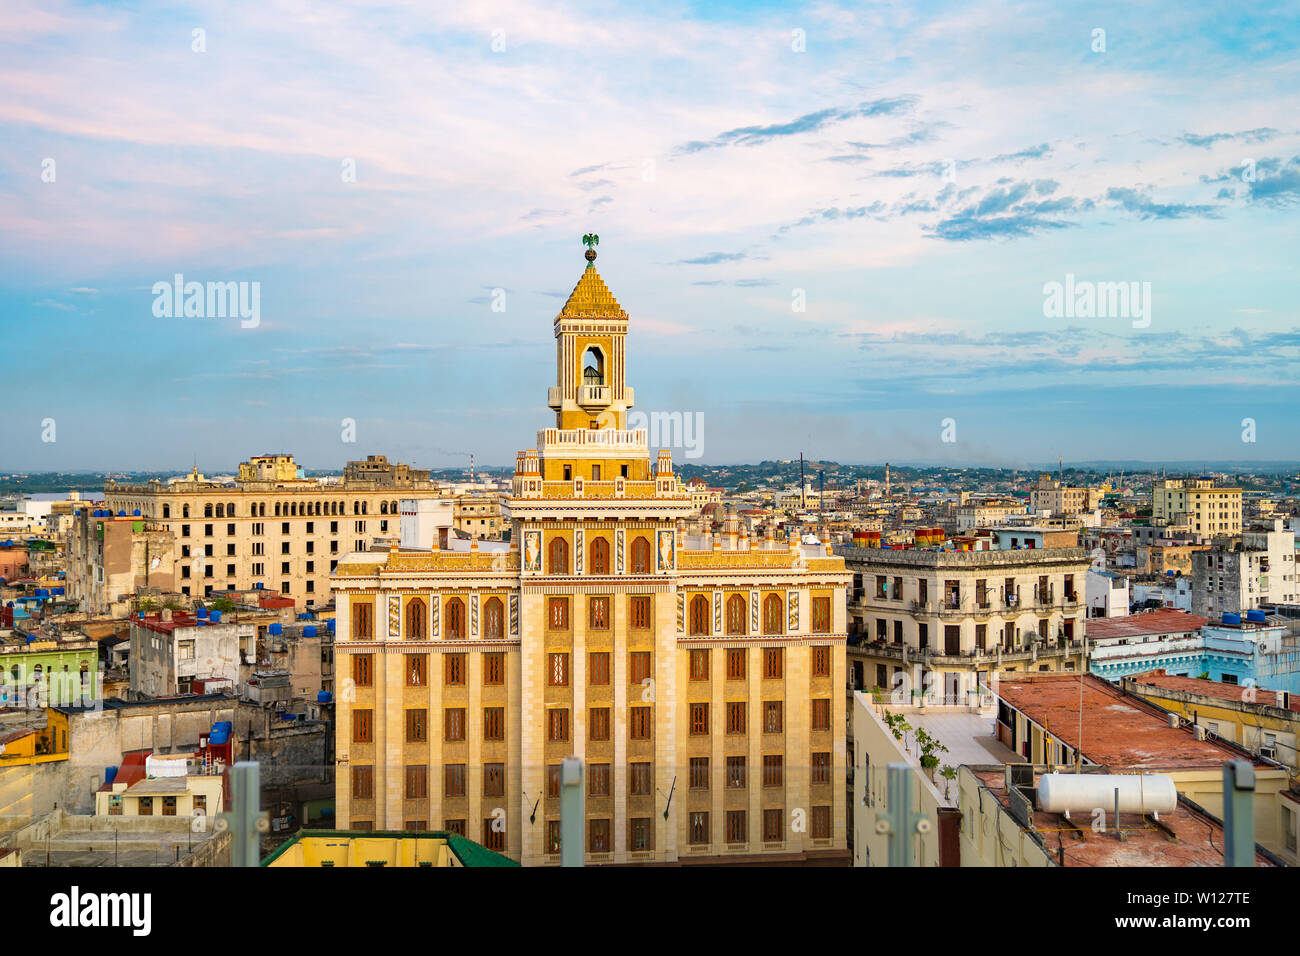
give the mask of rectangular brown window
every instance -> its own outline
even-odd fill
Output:
[[[634,685],[640,685],[650,678],[651,662],[651,656],[649,652],[638,652],[629,653],[629,682]]]
[[[610,819],[593,819],[588,821],[588,852],[599,853],[609,852],[612,848],[610,837]]]
[[[765,701],[763,705],[763,733],[772,733],[783,733],[783,701]]]
[[[651,791],[651,764],[647,762],[636,762],[629,765],[629,795],[649,795]]]
[[[357,640],[369,640],[373,638],[373,604],[369,602],[357,602],[352,605],[352,639]]]
[[[746,760],[745,756],[727,756],[725,760],[725,786],[732,789],[743,788],[747,785]]]
[[[570,715],[568,709],[560,708],[552,708],[547,711],[547,723],[548,741],[569,741],[570,729]]]
[[[629,733],[631,739],[651,739],[651,707],[629,707]]]
[[[764,809],[763,814],[763,840],[767,842],[775,842],[783,840],[783,809]]]
[[[763,787],[784,787],[784,768],[782,755],[763,755]]]
[[[816,806],[811,809],[811,834],[814,839],[827,839],[831,837],[831,808],[827,806]]]
[[[812,677],[831,677],[831,649],[828,647],[814,647],[812,650]]]
[[[505,780],[505,765],[501,763],[485,763],[483,767],[483,797],[500,797],[504,796]]]
[[[706,844],[710,842],[709,825],[709,812],[697,812],[690,812],[689,819],[689,842],[695,845]]]
[[[744,680],[746,676],[746,649],[728,649],[726,653],[726,680]]]
[[[363,800],[373,798],[373,766],[353,766],[352,771],[352,799]]]
[[[373,741],[373,711],[369,709],[358,709],[352,711],[353,731],[353,743],[368,743]]]
[[[763,679],[781,679],[783,675],[783,648],[766,648],[763,653],[764,664]]]
[[[588,786],[588,795],[594,797],[604,797],[610,795],[610,764],[599,763],[588,764],[587,772]]]
[[[633,852],[644,851],[649,851],[653,849],[653,818],[630,818],[628,822],[628,849]]]
[[[569,626],[569,598],[551,597],[548,603],[548,625],[551,630],[567,630]]]
[[[427,765],[412,765],[405,768],[405,796],[409,799],[422,799],[427,797],[428,779]]]
[[[553,686],[567,686],[569,682],[569,655],[565,653],[550,653],[548,657],[547,684]]]
[[[423,742],[427,740],[427,709],[406,709],[406,741],[411,742]]]
[[[504,722],[504,707],[488,707],[483,710],[484,720],[484,741],[497,741],[504,740],[505,733]]]
[[[372,654],[363,654],[361,655],[353,655],[353,679],[355,686],[362,687],[371,686],[372,680]]]
[[[505,832],[503,828],[503,822],[496,817],[486,817],[483,823],[483,844],[487,849],[499,852],[505,850]]]
[[[444,778],[445,784],[444,795],[450,797],[464,797],[466,792],[466,764],[447,764],[444,768]]]
[[[456,834],[463,837],[466,835],[466,821],[463,819],[448,819],[444,821],[444,828],[447,832]]]
[[[419,832],[427,830],[427,820],[417,819],[404,821],[404,829],[408,832]]]
[[[726,734],[743,734],[747,732],[746,721],[746,702],[727,702],[726,707]]]
[[[811,754],[811,783],[815,785],[830,783],[831,761],[831,756],[829,752],[816,752]]]
[[[610,739],[610,707],[592,707],[589,712],[589,738],[594,741],[606,741]]]
[[[830,699],[813,699],[812,705],[811,730],[816,731],[830,731]]]
[[[709,767],[709,757],[692,757],[689,761],[689,787],[693,790],[710,790]]]
[[[562,766],[558,765],[549,765],[547,768],[547,797],[558,798],[560,795]]]
[[[483,654],[484,677],[482,682],[486,685],[499,685],[504,683],[505,663],[505,655],[502,651]]]
[[[694,735],[707,735],[709,731],[709,703],[690,703],[689,708],[689,734]]]
[[[709,651],[704,649],[690,650],[689,679],[693,681],[707,681],[709,677]]]
[[[447,708],[444,712],[444,740],[449,741],[465,741],[465,726],[466,712],[464,708]]]
[[[745,810],[728,810],[725,817],[726,842],[730,844],[743,843],[748,841],[747,822],[747,815]]]
[[[423,686],[427,680],[427,655],[421,654],[407,656],[406,680],[407,686]]]
[[[454,686],[464,685],[466,680],[466,655],[462,653],[444,655],[445,667],[445,685]]]
[[[829,597],[814,597],[812,601],[812,616],[811,627],[813,632],[820,633],[829,633],[831,629],[831,605]]]
[[[609,652],[591,652],[589,656],[589,682],[593,685],[609,685]]]
[[[650,628],[651,610],[651,597],[647,595],[629,597],[630,623],[631,628],[646,629]]]
[[[561,847],[561,821],[557,820],[547,820],[546,843],[546,852],[549,854],[559,854]]]
[[[610,615],[609,611],[610,599],[604,596],[590,598],[589,619],[589,625],[591,629],[603,630],[610,628]]]

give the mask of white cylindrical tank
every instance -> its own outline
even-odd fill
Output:
[[[1177,790],[1171,777],[1162,774],[1107,775],[1054,773],[1041,775],[1037,789],[1039,809],[1051,813],[1078,812],[1090,812],[1098,807],[1111,813],[1115,806],[1115,790],[1119,789],[1119,813],[1173,812],[1177,805]]]

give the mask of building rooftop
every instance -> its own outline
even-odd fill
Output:
[[[1071,748],[1080,750],[1086,759],[1116,770],[1174,770],[1219,768],[1228,760],[1249,759],[1258,766],[1266,767],[1246,751],[1223,742],[1196,739],[1190,726],[1171,728],[1164,710],[1128,694],[1106,681],[1089,675],[1059,674],[1009,675],[1003,675],[996,689],[998,696]],[[1080,699],[1083,706],[1080,723]]]
[[[1207,618],[1172,609],[1159,609],[1137,614],[1112,618],[1092,618],[1087,620],[1085,627],[1086,636],[1092,640],[1105,640],[1197,631],[1208,622]]]
[[[1237,684],[1229,684],[1218,681],[1168,674],[1163,668],[1133,675],[1130,679],[1139,684],[1226,700],[1243,701],[1246,688]],[[1280,707],[1279,694],[1273,691],[1253,688],[1254,699],[1249,702],[1264,706]],[[1292,695],[1287,708],[1300,713],[1300,697]]]
[[[1161,814],[1159,820],[1137,814],[1121,814],[1118,826],[1125,836],[1122,840],[1117,837],[1113,819],[1106,820],[1111,827],[1104,833],[1091,830],[1091,821],[1075,814],[1073,820],[1066,820],[1064,815],[1033,809],[1032,826],[1048,853],[1063,866],[1152,867],[1224,866],[1224,837],[1221,823],[1181,797],[1174,812]],[[1008,811],[1010,798],[1006,790],[1005,772],[998,769],[972,771],[996,800]],[[1270,858],[1257,852],[1256,866],[1274,866]],[[1042,774],[1034,770],[1035,787]]]

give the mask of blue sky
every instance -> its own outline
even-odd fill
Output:
[[[287,449],[314,468],[379,451],[420,465],[507,464],[552,420],[544,399],[555,374],[551,321],[583,268],[581,234],[600,233],[599,270],[630,315],[629,374],[641,410],[702,413],[705,463],[809,456],[852,462],[923,460],[1015,465],[1052,459],[1300,459],[1300,241],[1300,14],[1294,4],[759,4],[417,4],[15,3],[0,21],[0,317],[7,371],[0,383],[0,470],[180,468],[227,471],[250,454]],[[262,322],[154,317],[152,286],[179,273],[188,280],[259,282]],[[1045,317],[1045,283],[1150,282],[1152,319]],[[342,442],[342,419],[356,421],[356,443]],[[944,419],[954,420],[956,442],[941,441]],[[1255,442],[1241,441],[1245,418],[1255,420]],[[56,441],[41,441],[44,420],[55,420]],[[494,289],[505,289],[505,311],[492,311]]]

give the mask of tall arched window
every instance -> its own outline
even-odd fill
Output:
[[[224,503],[217,503],[215,513],[215,517],[220,518],[225,518],[225,512]]]
[[[631,551],[631,573],[650,573],[651,547],[648,539],[644,537],[637,537],[633,539]]]
[[[709,600],[703,595],[696,595],[690,600],[689,633],[693,635],[707,635],[711,633],[709,618]]]
[[[236,515],[235,503],[230,501],[227,505],[227,517],[235,517]]]
[[[398,502],[394,500],[395,501],[390,502],[389,509],[390,514],[399,514]]]
[[[388,512],[388,505],[386,500],[381,503],[381,509],[380,513],[386,515]]]
[[[165,503],[162,506],[162,517],[166,519],[170,518],[170,505]]]
[[[407,602],[406,615],[406,639],[411,640],[425,640],[427,636],[427,607],[423,599],[415,598]]]
[[[593,346],[588,348],[584,354],[583,363],[583,379],[582,384],[590,386],[605,385],[604,355],[597,347]]]
[[[747,633],[746,620],[746,601],[742,595],[737,594],[730,597],[727,602],[726,619],[726,633],[730,635],[738,635]]]
[[[568,542],[563,538],[558,536],[553,538],[548,550],[548,574],[569,574]]]
[[[484,605],[484,636],[488,638],[504,638],[504,611],[502,602],[499,598],[493,597],[487,600]]]
[[[463,639],[465,635],[465,610],[463,600],[453,597],[447,601],[445,613],[445,638],[450,639]]]
[[[783,632],[784,603],[779,595],[771,594],[764,599],[763,634],[778,634]]]
[[[213,517],[213,505],[210,503],[206,503],[204,507],[204,517],[209,518]]]
[[[598,574],[602,575],[609,574],[609,543],[604,537],[597,537],[592,540],[590,549],[589,566],[589,573],[594,575]]]
[[[282,507],[280,502],[276,502],[274,506],[274,517],[281,517],[281,507]]]
[[[182,518],[190,518],[190,509],[188,504],[183,504],[182,509]]]

